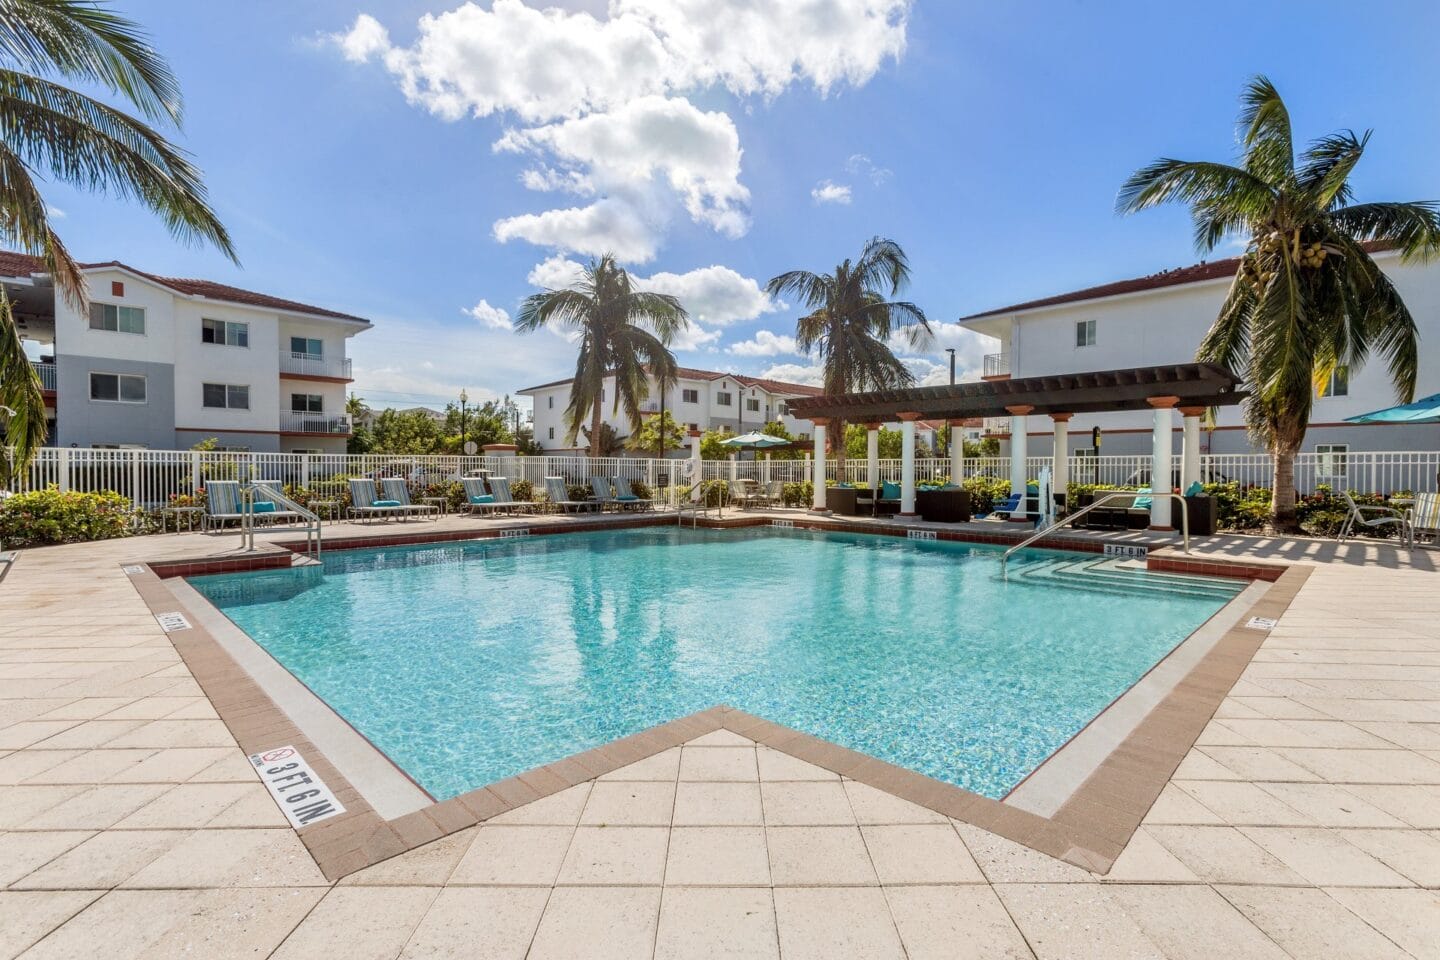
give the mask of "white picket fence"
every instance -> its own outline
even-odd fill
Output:
[[[192,494],[209,479],[261,480],[301,486],[321,492],[343,490],[347,476],[404,477],[418,484],[486,473],[541,483],[546,476],[562,476],[569,484],[587,484],[592,476],[624,476],[659,488],[689,482],[688,460],[635,458],[351,455],[43,448],[26,470],[7,470],[11,492],[55,486],[63,490],[113,490],[148,508],[162,505],[175,496]],[[1295,470],[1296,488],[1308,494],[1320,484],[1366,492],[1437,491],[1440,451],[1298,455]],[[702,462],[702,478],[802,482],[812,479],[811,461],[745,458]],[[1069,474],[1071,481],[1103,484],[1148,483],[1151,461],[1146,455],[1070,458]],[[1202,456],[1201,478],[1211,481],[1230,480],[1246,486],[1270,486],[1272,460],[1265,454],[1223,454]],[[1008,458],[966,458],[964,476],[1009,477]],[[863,458],[847,460],[843,473],[832,459],[826,463],[826,478],[837,481],[865,482],[868,466]],[[916,482],[951,479],[948,458],[925,458],[916,460]],[[880,481],[899,482],[902,464],[897,458],[879,461]],[[1032,478],[1052,462],[1047,456],[1027,459],[1027,475]],[[1171,470],[1178,475],[1181,457],[1175,456]]]

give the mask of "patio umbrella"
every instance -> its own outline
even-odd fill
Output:
[[[1395,406],[1347,418],[1346,422],[1356,423],[1403,424],[1440,423],[1440,394],[1435,394],[1409,404]]]
[[[746,434],[730,437],[720,441],[721,445],[742,450],[748,448],[755,451],[766,448],[789,446],[791,442],[765,433],[751,432]]]

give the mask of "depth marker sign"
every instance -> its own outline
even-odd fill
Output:
[[[293,746],[286,746],[251,755],[250,759],[267,788],[292,825],[297,829],[343,813],[345,809],[315,772],[309,766]]]

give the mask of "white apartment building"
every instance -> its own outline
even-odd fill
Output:
[[[41,259],[14,253],[0,253],[0,277],[45,389],[51,444],[64,447],[184,449],[213,436],[222,448],[247,451],[343,453],[352,427],[345,412],[346,390],[352,378],[347,339],[372,327],[366,319],[208,281],[157,276],[115,261],[82,265],[92,303],[84,315],[58,295]]]
[[[985,358],[984,379],[1005,379],[1192,362],[1200,342],[1215,319],[1238,265],[1237,259],[1226,259],[1098,286],[974,314],[959,320],[964,326],[998,340],[998,351]],[[1397,403],[1383,360],[1373,357],[1358,371],[1340,371],[1316,398],[1303,451],[1338,455],[1350,452],[1440,449],[1440,425],[1354,425],[1343,420]],[[1384,251],[1372,254],[1399,291],[1416,320],[1420,337],[1420,364],[1416,398],[1440,392],[1440,264],[1401,264],[1398,252]],[[1093,426],[1102,428],[1102,455],[1150,453],[1151,414],[1138,412],[1075,415],[1069,426],[1070,450],[1090,448]],[[1214,430],[1202,431],[1202,452],[1217,454],[1255,452],[1245,431],[1241,406],[1220,408]],[[1053,440],[1048,421],[1030,423],[1027,441],[1030,455],[1051,455]],[[986,426],[995,435],[1009,431],[1007,419]]]
[[[684,430],[728,429],[738,434],[760,429],[765,423],[779,420],[793,436],[809,438],[812,424],[789,416],[786,401],[795,397],[820,395],[824,392],[817,387],[714,371],[680,367],[676,385],[664,393],[664,408]],[[573,378],[518,390],[517,394],[532,398],[535,440],[549,453],[573,452],[584,447],[583,433],[573,445],[568,443],[564,412],[568,408]],[[636,430],[623,410],[615,410],[614,376],[605,378],[602,418],[623,438]],[[653,379],[641,408],[644,415],[658,414],[661,408],[661,397]]]

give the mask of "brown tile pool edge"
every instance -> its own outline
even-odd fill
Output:
[[[347,809],[345,813],[296,832],[326,877],[333,880],[718,729],[726,729],[803,760],[1100,874],[1108,871],[1150,807],[1267,635],[1244,625],[1250,616],[1281,617],[1310,573],[1309,567],[1289,566],[1243,616],[1094,771],[1050,819],[724,705],[673,720],[388,821],[380,817],[358,791],[202,625],[171,632],[168,637],[246,755],[289,744],[297,746]],[[173,610],[178,600],[147,566],[129,578],[154,614]]]

